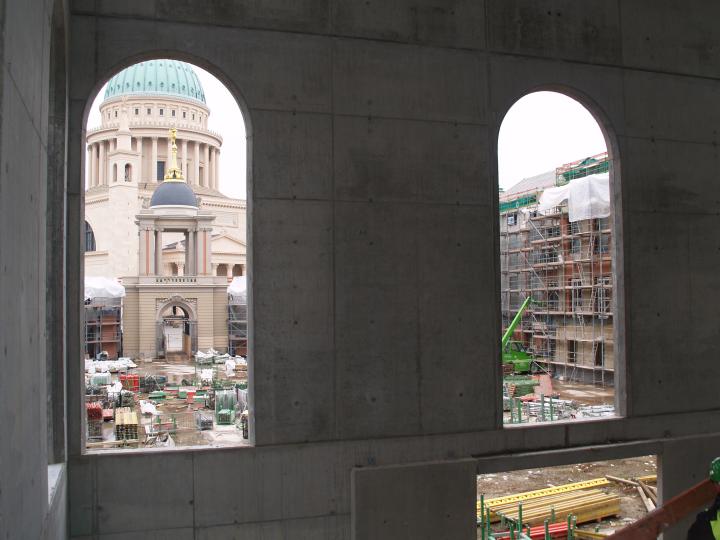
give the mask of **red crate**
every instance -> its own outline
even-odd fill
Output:
[[[120,374],[119,379],[122,385],[123,389],[135,392],[139,392],[139,375],[135,374]]]

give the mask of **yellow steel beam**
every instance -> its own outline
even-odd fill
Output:
[[[610,481],[603,477],[581,482],[566,484],[558,486],[515,494],[508,496],[484,500],[486,506],[500,505],[515,502],[520,502],[528,499],[572,491],[609,485]],[[480,501],[477,502],[478,510],[480,507]]]

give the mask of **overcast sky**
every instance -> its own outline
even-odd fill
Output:
[[[562,164],[574,161],[606,151],[606,144],[599,126],[590,113],[576,101],[562,94],[551,92],[536,92],[523,97],[514,104],[506,115],[501,126],[498,143],[498,170],[500,187],[507,189],[522,179],[554,169]]]
[[[520,99],[507,113],[500,130],[498,145],[499,175],[500,186],[506,189],[523,179],[555,168],[560,165],[606,151],[605,141],[597,123],[587,110],[575,100],[555,92],[536,92]],[[199,67],[193,66],[204,89],[207,103],[211,110],[209,118],[209,129],[220,133],[223,137],[220,164],[220,190],[226,195],[237,198],[245,198],[246,143],[244,125],[241,112],[234,98],[220,81]],[[88,123],[89,128],[100,124],[99,108],[104,92],[104,86],[93,104]]]

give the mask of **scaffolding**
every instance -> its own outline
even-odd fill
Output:
[[[86,301],[85,308],[85,352],[89,358],[96,358],[99,353],[106,352],[109,359],[117,359],[122,353],[122,307],[121,298],[96,297]]]
[[[246,277],[235,277],[228,289],[228,353],[232,356],[247,356],[248,326],[248,305],[247,300]]]
[[[503,329],[507,327],[526,297],[531,296],[534,301],[526,311],[512,339],[523,342],[542,367],[567,379],[593,383],[605,386],[613,383],[614,365],[612,251],[612,231],[610,218],[587,219],[574,222],[569,222],[567,202],[540,214],[537,209],[539,198],[547,185],[501,195],[500,218],[501,294]],[[558,167],[555,172],[555,185],[562,185],[576,178],[608,171],[608,158],[606,153]]]

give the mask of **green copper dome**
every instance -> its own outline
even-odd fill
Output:
[[[189,64],[175,60],[159,59],[139,63],[125,69],[110,79],[105,89],[104,100],[124,95],[144,95],[151,94],[171,96],[176,96],[187,99],[191,99],[206,103],[203,89],[197,75]]]

